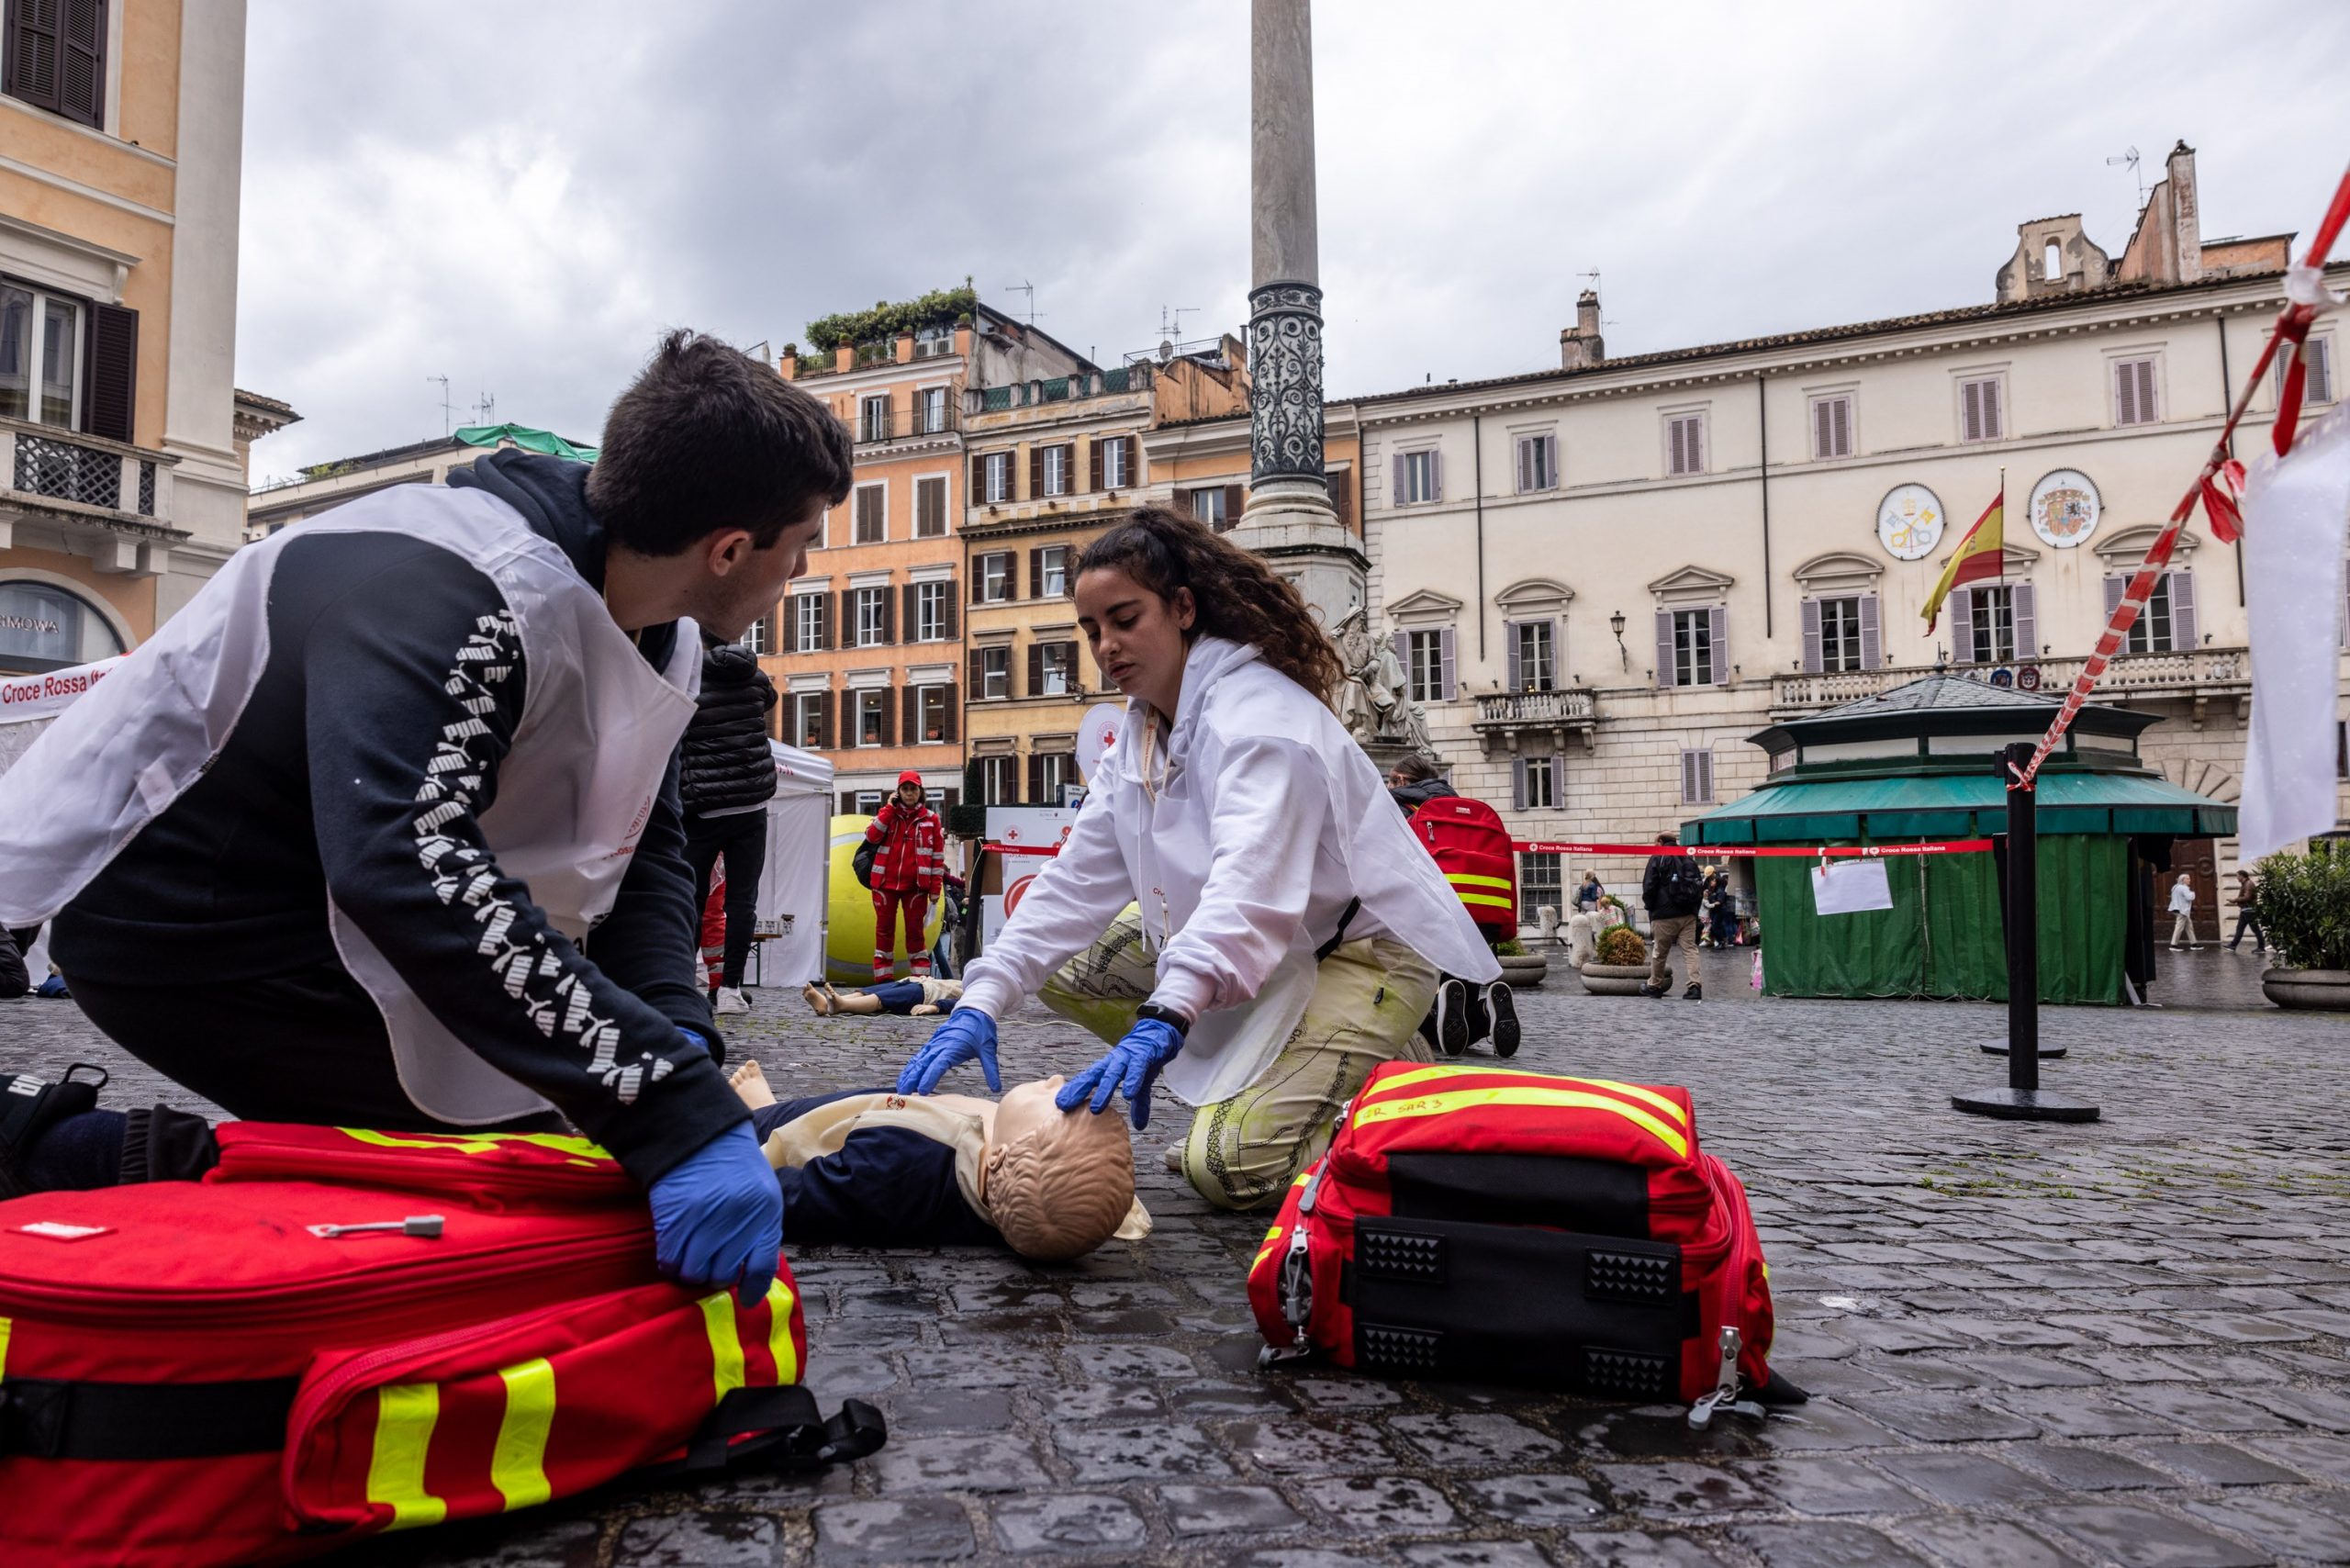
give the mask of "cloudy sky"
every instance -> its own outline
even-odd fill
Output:
[[[1248,286],[1248,0],[867,0],[849,6],[742,0],[251,3],[238,383],[292,402],[307,418],[255,449],[255,477],[442,433],[441,375],[464,424],[485,392],[500,418],[594,441],[610,398],[668,325],[779,348],[816,316],[971,280],[992,304],[1024,311],[1029,283],[1043,329],[1108,364],[1159,340],[1162,308],[1183,308],[1186,338],[1238,327]],[[2080,210],[2092,238],[2118,255],[2134,217],[2138,190],[2114,156],[2139,148],[2150,185],[2177,140],[2197,147],[2206,237],[2310,228],[2350,151],[2350,99],[2339,91],[2350,10],[2287,0],[1901,4],[1666,5],[1323,0],[1315,16],[1322,254],[1332,397],[1547,366],[1587,271],[1600,272],[1609,351],[1625,353],[1986,301],[2020,219]]]

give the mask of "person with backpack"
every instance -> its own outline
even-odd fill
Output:
[[[1670,975],[1668,950],[1677,943],[1681,950],[1687,980],[1683,998],[1695,1001],[1703,999],[1697,969],[1697,927],[1704,885],[1703,874],[1693,857],[1681,854],[1659,854],[1649,858],[1642,880],[1642,896],[1651,916],[1651,976],[1642,994],[1662,1000],[1668,992]],[[1677,846],[1677,834],[1670,831],[1658,834],[1659,846]]]
[[[1433,1006],[1420,1026],[1423,1036],[1448,1056],[1460,1056],[1473,1043],[1491,1038],[1498,1057],[1514,1056],[1522,1035],[1510,986],[1499,980],[1473,988],[1460,976],[1441,975]],[[1409,823],[1432,801],[1461,799],[1426,756],[1415,753],[1395,762],[1387,775],[1388,791]],[[1514,936],[1516,917],[1514,898],[1506,910],[1496,910],[1491,902],[1470,908],[1470,914],[1492,942]],[[1444,867],[1446,855],[1416,830],[1415,834]],[[1492,901],[1494,889],[1482,887],[1476,896]],[[1485,913],[1498,913],[1498,924],[1479,920]],[[1494,831],[1505,841],[1507,835],[1495,826]],[[1457,878],[1447,876],[1462,891]]]
[[[903,920],[903,944],[914,978],[932,975],[932,953],[924,938],[929,901],[943,892],[945,832],[940,815],[927,805],[920,772],[909,768],[901,774],[891,799],[884,803],[864,836],[874,851],[870,881],[875,921],[874,977],[878,983],[893,978],[898,922]]]
[[[1329,706],[1343,672],[1336,648],[1292,585],[1197,519],[1146,506],[1086,549],[1074,573],[1077,617],[1101,671],[1128,700],[1114,742],[1095,766],[1071,832],[999,933],[967,968],[962,1002],[900,1074],[899,1092],[930,1094],[956,1065],[977,1059],[991,1089],[1000,1087],[996,1022],[1031,994],[1116,1044],[1058,1092],[1059,1107],[1102,1114],[1123,1093],[1136,1128],[1147,1126],[1157,1081],[1197,1110],[1171,1164],[1214,1206],[1242,1210],[1276,1202],[1328,1142],[1341,1111],[1382,1061],[1431,1059],[1416,1033],[1443,971],[1482,983],[1499,978],[1499,966],[1431,857],[1415,844],[1374,767]]]
[[[748,648],[708,638],[696,713],[688,727],[680,753],[680,786],[689,867],[695,879],[697,911],[709,902],[713,869],[723,864],[723,958],[712,1009],[719,1015],[747,1014],[750,1006],[741,989],[755,922],[755,902],[766,859],[768,802],[777,790],[776,767],[768,747],[767,715],[778,700],[773,683]]]

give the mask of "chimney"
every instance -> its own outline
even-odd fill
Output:
[[[1561,332],[1561,367],[1571,370],[1597,364],[1604,359],[1604,345],[1601,334],[1599,300],[1595,290],[1586,289],[1578,297],[1576,325]]]
[[[2199,205],[2196,185],[2195,151],[2179,140],[2166,160],[2166,182],[2171,191],[2171,218],[2176,255],[2176,280],[2182,284],[2198,282],[2203,274],[2199,232]]]

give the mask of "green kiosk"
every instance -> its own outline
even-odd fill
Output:
[[[2003,836],[2009,829],[2000,751],[2019,742],[2038,742],[2060,705],[2058,699],[1941,671],[1905,685],[1802,718],[1789,718],[1749,738],[1770,756],[1769,782],[1684,824],[1681,842],[1690,846],[1917,844]],[[2154,878],[2170,864],[2175,842],[2233,835],[2236,808],[2169,783],[2140,758],[2138,740],[2157,716],[2094,704],[2083,708],[2037,778],[2039,1000],[2053,1003],[2121,1003],[2153,976]],[[1891,909],[1820,916],[1814,909],[1809,861],[1797,857],[1754,858],[1764,992],[1793,997],[2007,999],[2008,986],[1999,856],[1974,853],[1887,857]]]

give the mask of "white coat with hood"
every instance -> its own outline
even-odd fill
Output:
[[[1208,1104],[1237,1093],[1263,1071],[1294,1031],[1315,987],[1315,948],[1333,935],[1350,899],[1361,900],[1346,939],[1382,935],[1405,944],[1443,972],[1482,984],[1499,977],[1498,964],[1435,863],[1396,811],[1375,767],[1325,704],[1263,660],[1256,647],[1203,634],[1189,647],[1174,723],[1163,747],[1143,744],[1153,719],[1146,702],[1130,700],[1118,739],[1097,764],[1086,800],[1058,856],[1035,879],[1004,930],[968,969],[962,1003],[1000,1018],[1036,991],[1057,967],[1094,942],[1129,902],[1137,904],[1146,940],[1158,956],[1153,1002],[1195,1019],[1182,1052],[1165,1069],[1164,1082],[1186,1103]]]

